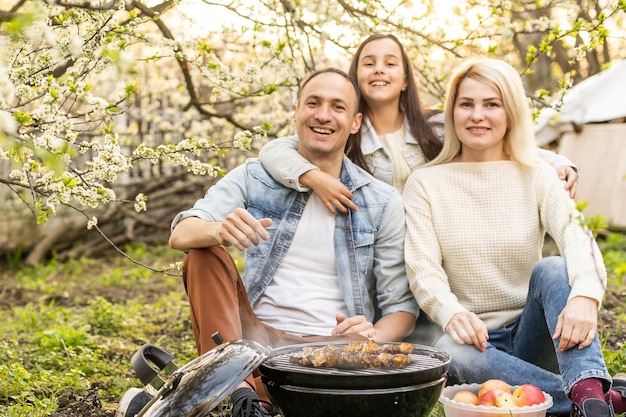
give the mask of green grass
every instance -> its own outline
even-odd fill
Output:
[[[196,356],[195,346],[190,328],[188,304],[179,278],[154,272],[119,257],[105,260],[83,259],[60,263],[53,260],[36,267],[5,273],[0,276],[0,298],[3,302],[0,308],[0,332],[3,336],[0,350],[0,416],[45,416],[59,409],[59,400],[93,391],[102,399],[104,408],[114,409],[120,397],[127,388],[140,385],[130,366],[130,357],[145,342],[156,344],[176,355],[178,363],[187,362]],[[163,264],[181,260],[181,254],[165,248],[158,248],[146,255]]]
[[[81,397],[96,394],[105,410],[114,410],[123,393],[130,387],[141,385],[131,369],[130,358],[141,345],[148,342],[159,346],[175,355],[175,361],[180,365],[196,357],[187,300],[179,277],[156,272],[132,263],[118,255],[103,259],[80,259],[62,262],[53,259],[31,268],[15,269],[0,273],[0,382],[0,417],[32,417],[47,416],[71,406]],[[609,291],[623,296],[626,271],[626,235],[612,235],[601,241],[609,276]],[[150,248],[139,245],[125,249],[136,258],[160,269],[182,260],[182,254],[163,247]],[[608,367],[614,373],[626,370],[626,346],[622,344],[604,351]],[[618,334],[626,320],[624,303],[612,307],[612,314],[621,325],[608,329],[623,342],[623,334]],[[444,416],[439,404],[431,413],[431,417]],[[229,415],[225,407],[214,412],[215,416]]]

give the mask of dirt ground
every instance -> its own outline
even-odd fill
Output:
[[[616,292],[607,291],[603,307],[600,312],[599,320],[602,335],[606,335],[606,349],[612,351],[618,351],[620,345],[624,343],[624,334],[617,334],[617,329],[624,329],[624,323],[619,321],[615,316],[614,311],[626,311],[626,291],[622,290],[621,292],[615,291]]]
[[[56,412],[49,415],[49,417],[115,417],[115,411],[111,410],[106,410],[102,408],[101,401],[96,392],[91,392],[85,397],[69,396],[60,400],[59,402],[59,406],[63,411]]]

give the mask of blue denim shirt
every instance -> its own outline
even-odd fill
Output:
[[[409,287],[405,269],[404,256],[405,219],[402,198],[394,188],[376,179],[352,163],[348,158],[344,158],[340,181],[353,193],[353,202],[359,207],[358,211],[347,214],[337,214],[334,240],[337,270],[340,284],[350,316],[363,315],[372,322],[387,314],[400,311],[409,312],[417,317],[419,309]],[[289,248],[310,192],[295,191],[282,185],[273,179],[257,159],[250,159],[245,163],[233,170],[208,190],[204,197],[196,202],[193,208],[179,213],[172,222],[172,229],[182,219],[195,216],[208,221],[221,221],[237,207],[245,208],[256,218],[270,218],[274,222],[267,229],[270,239],[247,249],[245,259],[245,271],[243,278],[250,302],[254,306],[265,289],[270,283]],[[315,256],[315,250],[311,247],[311,256]]]

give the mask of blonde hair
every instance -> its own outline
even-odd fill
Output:
[[[469,59],[457,69],[451,78],[446,95],[445,110],[445,133],[442,151],[429,165],[434,165],[449,162],[461,154],[461,143],[456,133],[454,123],[454,110],[461,82],[467,78],[471,78],[495,88],[500,94],[507,117],[509,128],[504,138],[504,152],[523,167],[533,167],[539,162],[535,152],[534,130],[529,106],[520,76],[512,66],[501,60],[486,58]]]

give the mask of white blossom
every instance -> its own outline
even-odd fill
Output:
[[[29,100],[35,97],[36,92],[33,88],[28,86],[24,84],[20,84],[15,87],[15,88],[14,92],[15,96],[24,100]]]
[[[136,212],[148,211],[147,210],[147,195],[146,197],[143,193],[139,193],[135,198],[134,208]]]
[[[91,230],[94,227],[98,224],[98,220],[97,217],[93,216],[88,220],[87,227],[87,229]]]
[[[75,36],[70,38],[70,41],[68,45],[68,49],[70,53],[74,56],[80,56],[84,51],[83,46],[83,42],[82,38]]]
[[[48,199],[46,202],[45,206],[44,204],[44,209],[48,210],[52,213],[50,214],[56,214],[56,207],[52,199]]]
[[[0,124],[2,131],[8,134],[15,134],[17,130],[17,124],[15,120],[12,115],[4,111],[0,111]]]

